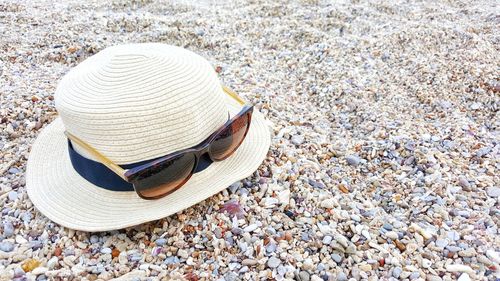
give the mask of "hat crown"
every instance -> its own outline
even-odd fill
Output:
[[[55,96],[56,107],[67,130],[80,138],[117,163],[126,164],[156,158],[200,143],[227,121],[228,111],[225,103],[226,99],[215,71],[206,59],[188,50],[169,45],[153,43],[151,44],[133,44],[110,47],[87,59],[73,69],[62,79],[57,88]],[[87,157],[92,158],[76,146],[78,152]]]

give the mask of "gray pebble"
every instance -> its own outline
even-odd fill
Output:
[[[332,239],[332,237],[328,235],[327,235],[323,237],[322,243],[326,245],[329,245],[331,243]]]
[[[460,234],[456,231],[448,231],[447,234],[447,236],[450,240],[455,241],[460,239]]]
[[[389,231],[393,230],[393,226],[392,225],[388,223],[384,223],[383,226],[383,228]]]
[[[486,191],[488,195],[489,196],[495,198],[500,196],[500,187],[492,186],[493,187],[488,187]]]
[[[11,174],[16,174],[20,172],[20,170],[14,167],[12,167],[7,171]]]
[[[10,191],[8,194],[8,197],[10,201],[14,201],[18,198],[18,194],[17,192],[13,190],[14,191]]]
[[[104,254],[111,254],[112,252],[112,250],[110,248],[106,247],[104,248],[102,248],[100,252]]]
[[[308,281],[310,280],[310,276],[308,272],[304,271],[300,271],[298,275],[298,276],[297,280],[300,281]]]
[[[160,238],[156,240],[155,243],[157,246],[162,246],[166,244],[167,240],[163,238]]]
[[[349,165],[356,166],[360,164],[361,160],[362,159],[358,157],[360,156],[354,155],[349,155],[345,158],[346,160]]]
[[[273,256],[268,259],[267,264],[269,268],[274,268],[278,267],[281,263],[281,260]]]
[[[11,252],[14,248],[15,247],[13,243],[6,241],[2,241],[4,242],[0,242],[0,251],[7,252]]]
[[[339,254],[335,253],[331,255],[331,258],[338,264],[340,264],[342,260],[342,258]]]
[[[347,281],[348,279],[345,273],[343,272],[339,272],[336,277],[336,280],[339,281]]]
[[[438,247],[444,248],[448,245],[448,241],[445,239],[438,239],[435,241],[435,245]]]
[[[303,143],[304,141],[304,137],[301,135],[295,135],[291,137],[291,142],[295,145],[299,145]]]
[[[94,244],[97,243],[98,243],[99,239],[97,235],[91,235],[90,238],[90,243]]]
[[[7,238],[12,236],[14,233],[14,228],[13,224],[9,221],[4,221],[3,226],[3,236]]]
[[[393,269],[392,276],[395,278],[399,278],[402,272],[403,271],[401,267],[396,267]]]
[[[420,273],[418,272],[413,272],[409,277],[410,280],[412,280],[416,279],[420,277]]]
[[[462,248],[455,246],[449,246],[445,248],[450,252],[458,252],[462,250]]]

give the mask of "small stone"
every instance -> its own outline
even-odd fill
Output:
[[[500,197],[500,187],[495,186],[491,186],[486,189],[486,191],[488,195],[489,196],[494,198],[499,197]]]
[[[96,235],[91,235],[90,238],[90,243],[94,244],[99,242],[99,237]]]
[[[335,207],[335,200],[333,198],[330,198],[323,200],[320,205],[323,208],[331,209]]]
[[[307,258],[303,261],[302,268],[302,269],[307,270],[311,270],[314,266],[313,262],[311,258]]]
[[[250,225],[249,225],[242,230],[245,232],[251,232],[257,229],[258,227],[258,225],[256,224],[252,224]]]
[[[7,171],[11,174],[16,174],[20,172],[20,171],[19,169],[15,167],[12,167]],[[17,191],[16,194],[17,196]],[[10,198],[10,193],[9,196]]]
[[[456,280],[459,281],[471,281],[471,279],[467,273],[462,273],[458,279]]]
[[[33,259],[28,259],[21,266],[24,271],[25,272],[29,272],[31,271],[40,265],[41,263],[40,261]]]
[[[372,270],[372,266],[369,264],[363,264],[359,266],[359,269],[365,272]]]
[[[298,277],[298,281],[308,281],[310,280],[310,276],[308,272],[306,271],[300,271]]]
[[[103,248],[102,248],[100,252],[103,254],[110,254],[112,253],[112,249],[111,249],[107,247]]]
[[[168,241],[164,238],[160,238],[156,240],[155,239],[155,244],[158,246],[162,246],[166,244],[167,242]]]
[[[183,249],[179,249],[177,252],[177,256],[184,259],[188,259],[189,255],[187,251]]]
[[[349,247],[348,246],[348,244],[349,240],[344,236],[340,234],[336,234],[335,236],[334,234],[334,239],[341,245],[345,248]]]
[[[478,102],[475,102],[469,107],[473,110],[477,110],[481,108],[482,108],[482,103]]]
[[[388,223],[384,223],[383,226],[383,228],[389,231],[393,230],[393,226],[392,225]]]
[[[412,280],[416,279],[420,277],[420,274],[417,270],[416,272],[412,272],[409,277],[410,280]]]
[[[14,248],[15,247],[13,243],[6,241],[2,241],[4,242],[0,242],[0,251],[7,252],[11,252]]]
[[[242,261],[242,265],[247,266],[253,266],[257,264],[258,263],[257,260],[253,259],[245,259]]]
[[[472,268],[466,265],[460,264],[451,264],[446,266],[446,270],[449,272],[464,272],[473,275],[475,274],[474,270],[472,270]]]
[[[438,276],[430,274],[427,274],[426,276],[426,280],[429,281],[442,281],[442,278]]]
[[[423,258],[421,264],[423,268],[429,268],[432,264],[432,262],[430,260]]]
[[[395,278],[399,278],[402,272],[403,272],[402,268],[398,267],[395,267],[392,272],[392,276]]]
[[[328,235],[327,235],[323,237],[322,243],[326,245],[329,245],[331,243],[332,239],[332,237]]]
[[[288,205],[290,201],[290,191],[289,189],[285,189],[285,190],[279,192],[277,198],[278,196],[279,203],[284,205]]]
[[[342,258],[339,254],[335,253],[331,255],[332,260],[333,260],[338,264],[340,264],[342,262]]]
[[[295,145],[301,145],[304,141],[304,137],[301,135],[295,135],[291,137],[291,142]]]
[[[397,233],[393,231],[389,231],[384,234],[386,237],[391,239],[394,240],[398,239],[398,237],[399,237]]]
[[[273,256],[268,259],[267,264],[269,268],[274,268],[278,267],[281,263],[281,260]]]
[[[471,187],[471,185],[469,181],[463,176],[459,176],[459,185],[466,191],[470,191]]]
[[[460,234],[456,231],[448,231],[447,234],[447,236],[450,240],[455,241],[459,240],[460,238]]]
[[[123,265],[127,264],[128,262],[128,258],[126,252],[121,252],[118,256],[118,262]]]
[[[47,263],[47,266],[49,270],[54,269],[55,265],[57,265],[59,260],[57,257],[53,256]]]
[[[352,166],[356,166],[360,164],[361,160],[361,158],[359,158],[359,156],[352,154],[354,155],[349,155],[345,158],[348,164]]]
[[[347,281],[348,279],[345,273],[343,272],[339,272],[336,277],[336,280],[339,281]]]
[[[18,198],[18,194],[17,192],[13,190],[14,191],[10,191],[8,194],[8,197],[10,201],[14,201]]]
[[[43,274],[48,271],[48,268],[46,267],[38,267],[34,269],[30,272],[34,275],[39,275]]]
[[[448,240],[444,239],[436,239],[435,244],[437,247],[444,248],[448,245]]]
[[[13,224],[9,221],[8,222],[7,220],[3,222],[3,236],[6,238],[11,237],[14,233],[14,228]]]

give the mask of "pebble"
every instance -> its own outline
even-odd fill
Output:
[[[54,269],[54,268],[58,263],[59,259],[55,256],[50,259],[49,260],[47,263],[47,268],[50,270]]]
[[[486,191],[488,195],[489,196],[495,198],[500,197],[500,187],[494,186],[490,187],[489,186],[486,190]]]
[[[336,277],[336,280],[339,281],[346,281],[348,280],[347,275],[343,272],[339,272]]]
[[[384,223],[383,226],[383,228],[389,231],[393,230],[393,226],[392,225],[388,223]]]
[[[458,279],[456,280],[459,281],[471,281],[471,279],[467,273],[462,273]]]
[[[103,248],[102,248],[100,252],[103,254],[110,254],[112,253],[112,249],[111,249],[107,247]]]
[[[8,197],[10,201],[14,201],[17,200],[18,196],[18,193],[15,191],[11,191],[8,193]]]
[[[158,246],[164,246],[167,242],[168,241],[164,238],[160,238],[156,240],[155,239],[155,244]]]
[[[320,205],[322,208],[333,209],[335,206],[335,200],[332,198],[328,198],[330,199],[326,199],[322,201]]]
[[[402,268],[398,267],[395,267],[392,272],[392,276],[395,278],[399,278],[400,277],[402,272],[403,272]]]
[[[301,145],[304,141],[304,137],[301,135],[295,135],[291,137],[291,142],[295,145]]]
[[[298,281],[309,281],[310,279],[310,274],[306,271],[300,271],[298,275]]]
[[[322,243],[326,245],[329,245],[331,243],[332,239],[332,237],[328,235],[327,235],[323,237]]]
[[[456,231],[448,231],[447,234],[448,239],[450,239],[452,241],[456,241],[460,239],[460,234]]]
[[[9,221],[4,221],[3,224],[3,236],[6,238],[8,238],[14,235],[14,228],[13,224]]]
[[[468,266],[467,265],[459,264],[450,264],[446,266],[446,270],[449,272],[464,272],[473,275],[475,274],[474,270]]]
[[[36,276],[39,275],[43,274],[48,271],[48,268],[44,267],[38,267],[34,268],[31,272],[32,274]]]
[[[189,255],[187,251],[183,249],[179,249],[177,253],[177,256],[184,259],[188,259]]]
[[[398,237],[399,237],[397,233],[393,231],[389,231],[384,234],[386,237],[391,239],[394,240],[398,239]]]
[[[0,251],[7,252],[11,252],[15,247],[13,243],[7,241],[4,241],[0,242]]]
[[[252,224],[250,225],[249,225],[242,230],[245,232],[250,232],[255,231],[258,227],[258,225],[256,224]]]
[[[444,248],[448,245],[448,240],[444,239],[436,239],[435,244],[437,247]]]
[[[358,157],[360,156],[354,155],[348,155],[347,157],[346,155],[346,160],[348,164],[352,166],[356,166],[360,164],[361,160],[362,159]]]
[[[242,261],[242,265],[247,266],[253,266],[257,264],[258,263],[257,260],[253,259],[245,259]]]
[[[338,264],[340,264],[342,260],[342,258],[339,254],[335,253],[331,255],[331,258]]]
[[[267,266],[270,268],[274,268],[278,267],[281,263],[281,260],[273,256],[269,258],[267,262]]]

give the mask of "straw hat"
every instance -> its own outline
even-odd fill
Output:
[[[29,197],[39,211],[55,222],[69,228],[87,231],[100,231],[124,228],[168,216],[193,205],[219,192],[233,183],[251,175],[259,166],[265,157],[270,145],[270,133],[262,114],[254,110],[251,126],[245,140],[235,153],[225,160],[211,163],[206,169],[194,174],[188,182],[174,193],[157,200],[143,200],[134,191],[112,191],[92,184],[75,171],[70,160],[68,149],[68,141],[64,134],[65,130],[77,136],[120,165],[141,162],[197,145],[228,121],[228,113],[235,116],[242,106],[224,93],[215,71],[208,61],[193,52],[178,47],[162,44],[131,44],[110,47],[89,58],[74,68],[60,81],[55,94],[56,107],[60,116],[42,131],[32,147],[27,166],[26,184]],[[73,144],[76,152],[87,158],[93,158],[82,149]]]

